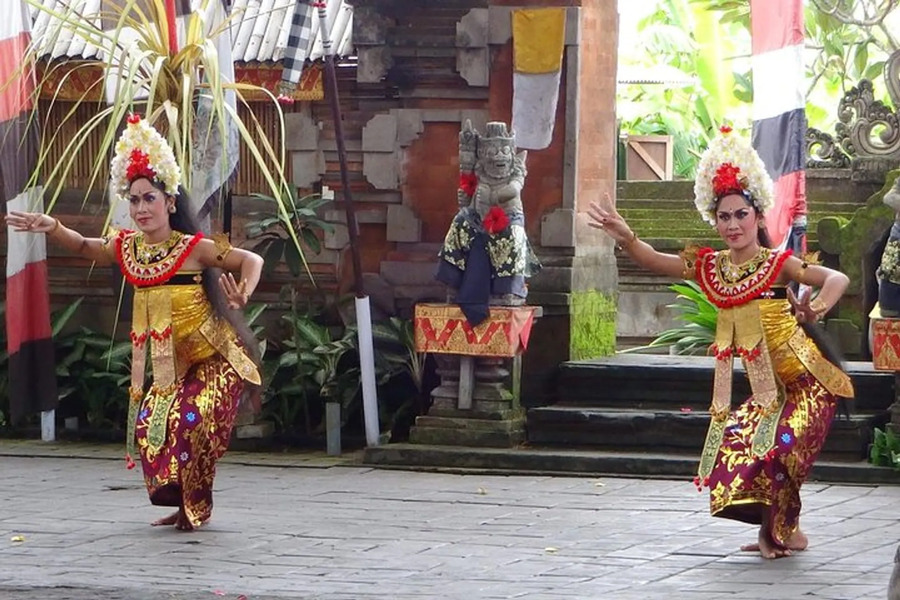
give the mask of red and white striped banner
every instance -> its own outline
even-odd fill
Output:
[[[788,247],[801,254],[805,251],[806,216],[807,212],[805,170],[805,138],[807,126],[805,111],[806,91],[804,54],[804,23],[803,0],[751,0],[752,67],[753,73],[753,145],[761,157],[775,184],[775,205],[766,218],[767,227],[775,247]]]
[[[11,419],[15,424],[30,412],[54,410],[58,401],[56,387],[54,349],[50,325],[45,236],[41,234],[16,233],[9,229],[8,234],[6,296],[6,319],[9,359],[9,392]],[[0,182],[0,191],[7,210],[43,211],[42,190],[41,186],[29,186],[29,180],[35,165],[38,147],[38,134],[33,122],[29,128],[35,82],[33,71],[23,65],[30,38],[30,19],[28,11],[21,0],[6,0],[9,4],[0,23]]]

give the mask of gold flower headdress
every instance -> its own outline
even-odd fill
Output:
[[[744,140],[732,134],[731,127],[723,126],[720,130],[720,135],[713,139],[700,160],[694,189],[695,197],[695,204],[703,219],[712,225],[716,223],[715,211],[717,200],[726,195],[734,193],[739,194],[750,200],[761,214],[765,214],[774,206],[773,183],[759,154]]]
[[[127,195],[131,182],[138,178],[144,177],[162,184],[167,194],[177,195],[182,175],[171,147],[163,137],[146,120],[135,114],[130,114],[128,118],[126,127],[116,143],[115,154],[110,167],[110,174],[112,185],[119,194]]]

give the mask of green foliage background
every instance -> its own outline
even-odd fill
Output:
[[[728,122],[738,129],[748,131],[751,123],[752,77],[750,66],[750,10],[748,0],[655,0],[645,3],[629,3],[619,0],[619,10],[639,14],[636,32],[620,31],[620,36],[636,35],[635,42],[620,45],[620,66],[659,72],[661,66],[685,83],[619,85],[617,104],[621,134],[672,134],[674,141],[674,169],[676,178],[692,179],[696,170],[697,158],[721,123]],[[891,3],[880,0],[808,0],[805,8],[807,80],[809,84],[807,107],[808,126],[833,134],[840,98],[863,78],[873,81],[877,98],[889,104],[882,76],[887,57],[900,47],[893,33],[900,25],[900,11],[890,12]]]

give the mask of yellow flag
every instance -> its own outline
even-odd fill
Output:
[[[516,72],[536,74],[558,72],[561,68],[565,34],[566,8],[544,8],[542,9],[521,9],[512,12],[512,21],[514,56],[514,68]]]

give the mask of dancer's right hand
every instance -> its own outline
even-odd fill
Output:
[[[617,211],[608,193],[604,195],[604,203],[591,202],[588,212],[589,219],[588,224],[592,227],[602,230],[615,240],[616,243],[621,244],[627,243],[634,239],[634,233],[625,221]]]
[[[6,223],[18,232],[43,233],[47,233],[53,231],[57,225],[56,219],[48,215],[40,213],[33,213],[14,211],[10,211],[5,217]]]

